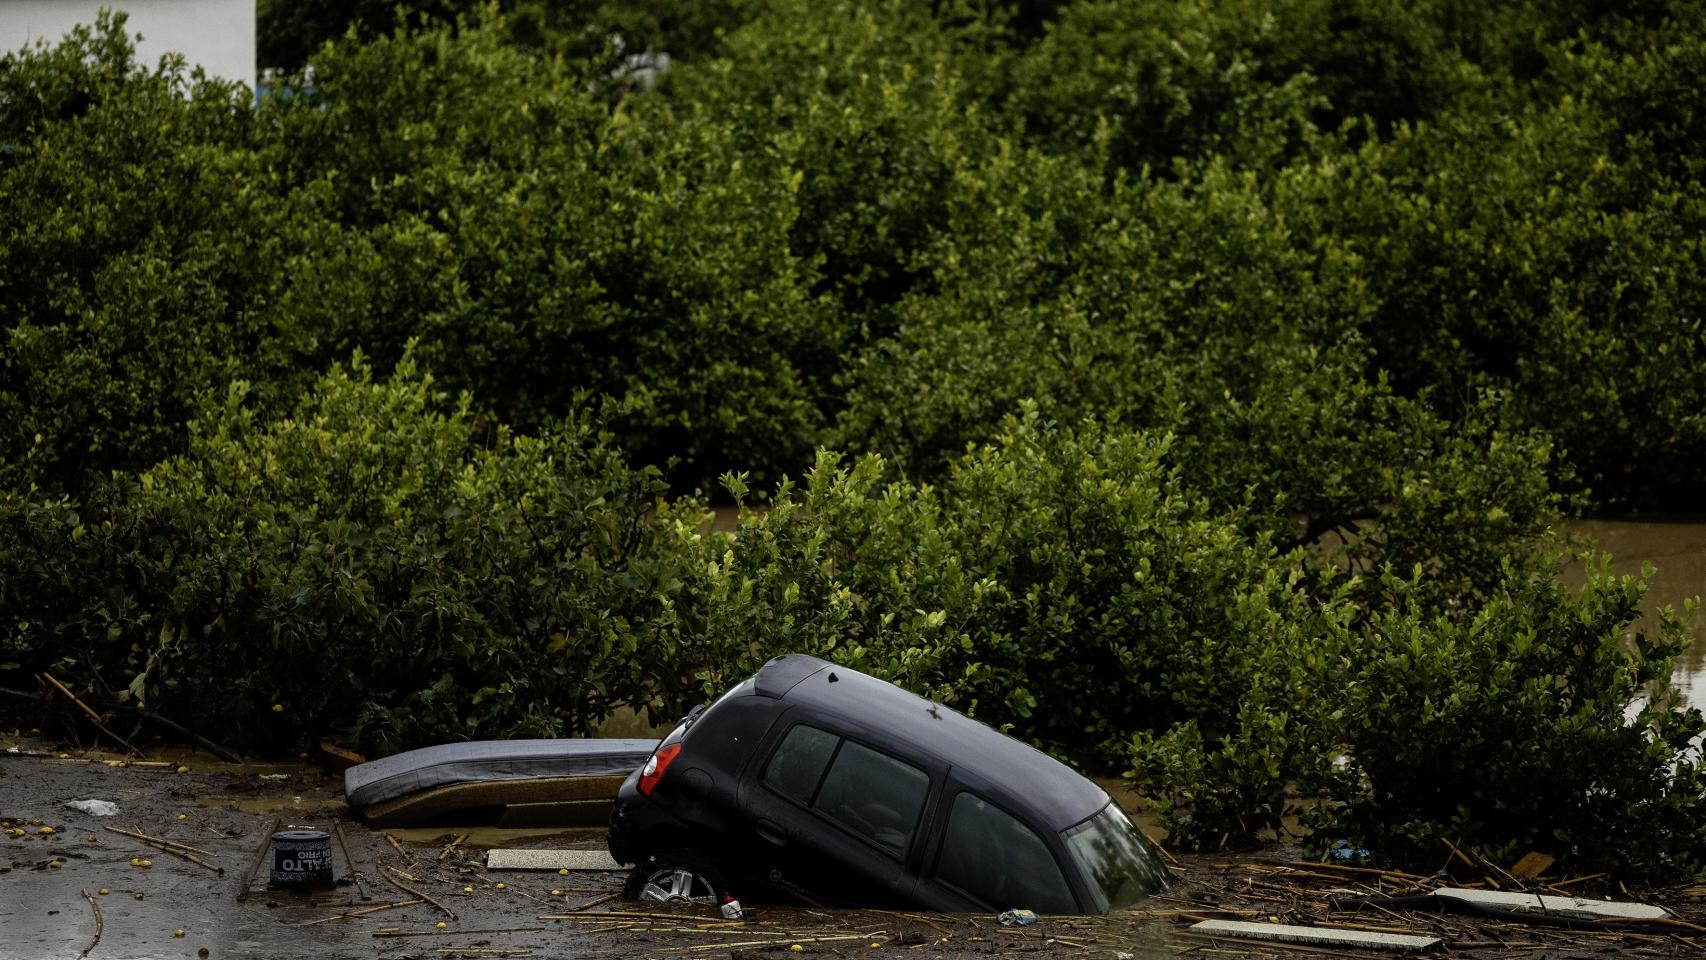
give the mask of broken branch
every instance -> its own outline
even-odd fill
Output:
[[[103,922],[102,913],[96,900],[85,890],[79,891],[90,905],[94,913],[95,928],[92,941],[82,952],[79,956],[79,960],[89,954],[99,944],[103,931]]]
[[[140,840],[151,845],[164,852],[194,863],[223,876],[224,871],[222,867],[205,860],[195,854],[187,851],[195,851],[199,853],[206,853],[195,848],[134,832],[108,826],[105,830]]]
[[[395,887],[434,906],[453,920],[457,919],[457,914],[440,901],[421,891],[406,885],[400,880],[393,876],[394,869],[382,866],[379,869],[380,875]]]
[[[48,683],[85,713],[98,730],[123,746],[135,756],[144,759],[147,755],[126,740],[106,727],[97,713],[79,699],[67,688],[49,673],[43,671],[38,676]]]

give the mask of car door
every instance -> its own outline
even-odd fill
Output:
[[[797,897],[821,903],[908,904],[916,876],[915,866],[922,829],[941,770],[933,778],[929,763],[898,757],[817,718],[796,715],[795,722],[781,724],[762,763],[755,764],[743,781],[742,808],[756,835],[754,843],[782,878],[778,886]]]
[[[941,910],[997,911],[1012,908],[1030,909],[1042,914],[1074,914],[1081,912],[1070,876],[1061,866],[1059,843],[1049,843],[1049,835],[985,797],[976,786],[951,779],[942,792],[939,817],[933,823],[936,836],[928,851],[914,897],[919,906]]]

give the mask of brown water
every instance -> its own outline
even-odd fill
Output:
[[[1694,518],[1684,521],[1618,519],[1577,520],[1565,524],[1568,533],[1591,539],[1599,550],[1611,553],[1613,573],[1639,576],[1644,563],[1651,563],[1655,569],[1643,605],[1642,626],[1656,630],[1658,609],[1668,606],[1683,616],[1685,600],[1706,595],[1706,521]],[[1706,711],[1706,618],[1698,608],[1684,619],[1698,638],[1678,661],[1674,682],[1688,702]],[[1566,580],[1577,586],[1585,580],[1585,572],[1578,567],[1566,571]]]

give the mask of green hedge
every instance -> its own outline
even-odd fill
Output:
[[[683,672],[694,651],[684,649],[668,599],[684,577],[679,553],[668,549],[678,524],[695,525],[700,515],[665,504],[657,471],[630,469],[588,417],[532,437],[477,423],[466,398],[450,399],[405,356],[389,383],[376,383],[362,358],[320,380],[284,419],[261,421],[241,384],[194,426],[187,453],[103,488],[85,504],[7,496],[0,504],[0,524],[12,533],[0,554],[1,662],[11,670],[61,669],[104,694],[159,710],[234,743],[278,748],[304,737],[335,734],[379,752],[482,734],[550,736],[587,733],[619,703],[683,703],[690,695]]]

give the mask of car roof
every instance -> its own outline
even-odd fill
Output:
[[[915,753],[929,755],[947,765],[972,772],[991,787],[978,790],[990,800],[1057,832],[1078,823],[1106,807],[1110,797],[1100,787],[1058,760],[948,706],[918,696],[891,683],[815,657],[797,654],[774,658],[756,676],[755,692],[790,704],[806,706],[827,714],[846,716],[895,743],[904,743]]]

